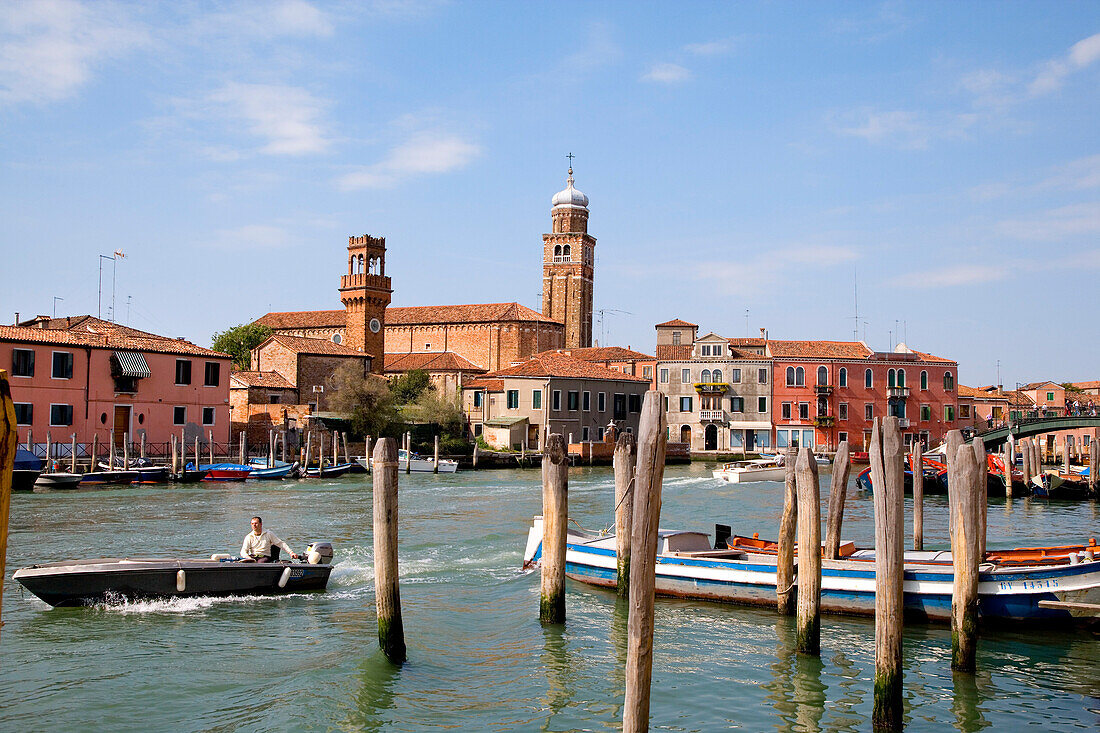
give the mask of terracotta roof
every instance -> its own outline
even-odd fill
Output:
[[[235,371],[230,374],[231,381],[235,381],[245,387],[259,387],[279,389],[294,389],[295,387],[279,373],[274,371]]]
[[[504,379],[495,379],[477,378],[464,383],[463,389],[485,390],[491,392],[500,392],[504,390]]]
[[[373,355],[352,349],[346,346],[334,343],[325,339],[289,336],[281,334],[275,334],[255,348],[263,348],[267,343],[276,342],[296,353],[367,358]]]
[[[921,361],[927,362],[951,364],[957,363],[952,360],[937,356],[910,348],[910,352],[917,355]]]
[[[732,347],[763,347],[767,345],[767,340],[757,337],[750,338],[748,337],[744,337],[740,338],[729,338],[728,341]]]
[[[386,353],[385,358],[385,372],[405,372],[418,369],[428,371],[476,372],[483,373],[487,371],[454,352],[435,352],[433,353]]]
[[[697,324],[690,323],[681,319],[674,319],[663,323],[656,324],[655,328],[664,327],[685,327],[698,328]]]
[[[162,353],[197,356],[225,359],[231,358],[229,355],[199,346],[185,340],[160,337],[140,337],[102,333],[93,333],[32,327],[0,326],[0,341],[50,344],[155,353]]]
[[[1077,388],[1079,390],[1093,389],[1100,388],[1100,381],[1088,381],[1084,382],[1071,383],[1073,387]]]
[[[336,310],[285,312],[269,312],[255,321],[256,324],[265,325],[275,330],[305,328],[344,328],[346,321],[346,313],[344,309]]]
[[[971,387],[961,384],[956,384],[956,392],[963,397],[991,400],[1008,400],[1007,396],[993,388],[985,387],[977,388]]]
[[[27,321],[22,321],[19,325],[33,328],[71,331],[89,333],[103,333],[122,336],[129,336],[141,338],[148,338],[165,339],[166,337],[108,321],[88,315],[82,315],[57,318],[50,318],[43,316]]]
[[[559,353],[564,354],[587,361],[595,362],[610,361],[625,361],[654,360],[656,357],[622,347],[612,346],[608,347],[584,347],[568,349],[556,349],[541,353]]]
[[[692,347],[690,344],[670,345],[656,345],[656,357],[658,361],[685,361],[692,359]]]
[[[560,353],[549,352],[537,355],[518,365],[494,372],[486,376],[495,377],[548,377],[627,381],[646,383],[651,382],[649,378],[634,376],[611,370],[597,364]]]
[[[1062,385],[1049,380],[1045,381],[1037,382],[1022,385],[1021,389],[1035,389],[1044,388],[1048,385],[1052,385],[1056,388],[1062,388]]]
[[[836,359],[866,359],[874,353],[862,342],[814,341],[768,340],[768,355],[777,358],[813,358]]]
[[[537,322],[560,325],[560,323],[518,303],[506,303],[396,307],[387,308],[385,317],[386,325],[446,324],[457,323],[524,322]]]

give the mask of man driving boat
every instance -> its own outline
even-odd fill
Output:
[[[280,548],[284,551],[293,559],[300,557],[283,541],[271,532],[263,529],[261,516],[253,516],[251,520],[252,531],[245,536],[240,553],[243,562],[250,562],[269,563],[273,561],[272,554],[272,547]]]

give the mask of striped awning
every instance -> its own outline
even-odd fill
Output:
[[[149,367],[143,354],[135,352],[114,351],[113,357],[117,363],[120,375],[125,376],[139,378],[147,378],[151,376],[151,372]]]

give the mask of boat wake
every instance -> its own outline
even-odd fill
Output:
[[[279,596],[255,595],[203,596],[178,597],[137,601],[128,600],[120,595],[112,594],[104,601],[90,605],[93,610],[125,615],[144,614],[160,614],[183,615],[199,612],[216,606],[238,604],[255,604],[259,602],[281,602],[285,599],[305,594],[291,594]]]

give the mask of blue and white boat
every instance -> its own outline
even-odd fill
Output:
[[[774,607],[776,600],[776,556],[713,548],[706,533],[660,529],[655,586],[657,595]],[[1073,555],[1061,564],[1027,565],[984,563],[979,568],[979,608],[984,621],[1018,621],[1038,619],[1089,622],[1095,618],[1087,608],[1039,606],[1041,601],[1054,601],[1066,604],[1100,604],[1100,559],[1090,551]],[[854,615],[874,615],[875,571],[872,551],[863,551],[859,559],[823,560],[821,608],[825,612]],[[904,608],[907,616],[919,620],[950,621],[953,567],[941,561],[951,553],[936,553],[940,563],[935,564],[906,559],[904,575]],[[566,575],[577,581],[608,588],[616,587],[616,540],[614,535],[590,532],[570,527],[567,533]],[[535,517],[524,553],[525,568],[540,561],[543,529],[542,517]]]
[[[277,460],[273,461],[273,465],[269,467],[267,459],[263,458],[252,459],[249,465],[253,468],[248,478],[264,480],[276,480],[291,477],[297,477],[299,472],[299,464],[296,462],[292,464],[284,461]]]

